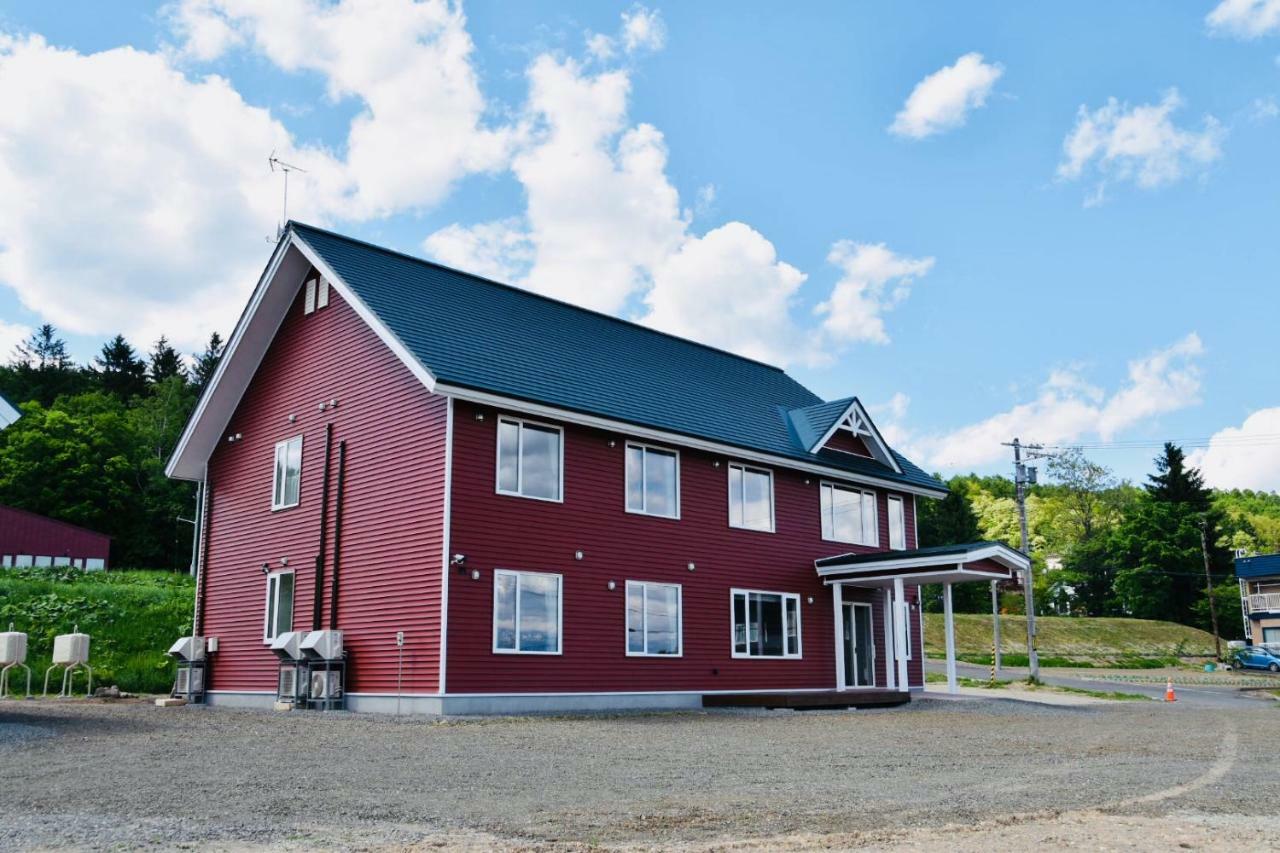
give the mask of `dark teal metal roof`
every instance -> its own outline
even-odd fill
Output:
[[[1236,558],[1234,562],[1236,576],[1239,578],[1280,577],[1280,554]]]
[[[790,410],[787,415],[801,447],[811,448],[822,438],[855,401],[851,397]]]
[[[440,382],[684,435],[943,492],[942,484],[897,454],[902,474],[879,462],[830,451],[809,454],[793,429],[792,409],[820,412],[849,400],[826,403],[778,368],[629,322],[299,223],[288,226],[317,253]]]

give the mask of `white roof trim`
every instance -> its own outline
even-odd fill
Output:
[[[896,579],[913,584],[1005,580],[1012,579],[1008,576],[999,573],[967,569],[956,566],[948,569],[942,567],[934,571],[915,575],[882,575],[860,576],[850,578],[828,579],[823,582],[826,587],[840,584],[853,586],[868,585],[886,586]]]
[[[18,420],[21,416],[20,411],[8,402],[4,397],[0,396],[0,431]]]
[[[594,428],[607,430],[631,437],[718,454],[734,459],[819,475],[841,481],[869,485],[889,490],[935,498],[945,496],[946,490],[940,486],[936,489],[878,478],[824,465],[742,448],[726,444],[633,424],[605,417],[585,414],[549,405],[541,404],[439,382],[435,392],[462,400]]]
[[[807,451],[814,453],[823,448],[826,444],[845,423],[852,418],[855,425],[853,432],[859,436],[865,435],[870,437],[874,446],[871,449],[877,460],[893,468],[895,472],[901,474],[902,470],[893,454],[859,400],[855,397],[847,408],[820,439]],[[861,425],[866,429],[857,429]]]
[[[229,339],[221,359],[184,430],[165,469],[166,476],[196,481],[203,477],[208,460],[277,333],[309,269],[314,266],[376,334],[430,391],[435,388],[435,377],[404,345],[315,251],[290,229],[276,247]],[[270,312],[259,316],[264,309]]]
[[[961,565],[985,559],[991,559],[1015,570],[1027,570],[1031,560],[1020,552],[1000,544],[994,544],[984,548],[960,554],[954,552],[887,560],[881,560],[854,566],[817,566],[815,560],[815,568],[820,576],[861,572],[881,572],[887,570],[948,565]]]

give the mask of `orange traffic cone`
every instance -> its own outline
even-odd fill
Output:
[[[1166,687],[1165,698],[1165,702],[1173,702],[1177,701],[1171,678],[1168,678]]]

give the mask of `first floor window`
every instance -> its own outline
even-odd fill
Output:
[[[264,641],[270,642],[281,634],[292,630],[294,593],[294,574],[290,572],[277,572],[269,574],[267,578],[266,609],[264,624]],[[90,561],[86,561],[86,569]]]
[[[800,638],[799,598],[797,594],[732,590],[733,657],[799,657],[801,653]]]
[[[627,654],[634,656],[678,656],[682,654],[681,641],[681,586],[676,584],[665,584],[628,581],[626,587],[627,610],[626,614]]]
[[[729,526],[770,532],[774,531],[772,476],[771,472],[731,463],[728,467]]]
[[[827,540],[870,546],[878,545],[875,493],[830,483],[821,483],[822,537]]]
[[[631,512],[675,518],[679,516],[678,503],[678,453],[630,443],[626,448],[626,509]]]
[[[494,576],[494,607],[493,648],[496,653],[560,654],[561,643],[562,577],[556,574],[496,570]]]
[[[272,509],[281,509],[295,506],[299,503],[302,447],[302,435],[275,444]]]
[[[17,567],[31,567],[33,564],[33,555],[20,555],[22,554],[16,556],[14,566]]]
[[[93,570],[93,571],[105,569],[105,559],[101,558],[86,558],[84,562],[84,568],[87,570]]]
[[[889,533],[889,548],[895,550],[904,550],[906,546],[905,527],[904,504],[902,498],[890,495],[887,500],[887,506]]]
[[[508,418],[500,418],[498,425],[497,491],[501,493],[554,501],[561,501],[562,433],[558,428],[538,425]]]

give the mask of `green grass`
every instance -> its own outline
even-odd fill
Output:
[[[1006,688],[1011,682],[1007,680],[997,679],[993,681],[962,676],[957,676],[957,686],[995,689]],[[947,678],[944,673],[928,672],[926,678],[926,683],[947,683]]]
[[[1103,691],[1060,685],[1054,685],[1049,688],[1055,691],[1083,695],[1103,699],[1118,701],[1150,701],[1150,697],[1142,694],[1130,693],[1115,691]]]
[[[194,584],[189,576],[157,572],[121,571],[86,573],[72,569],[14,569],[0,571],[0,629],[7,630],[10,624],[28,634],[28,663],[33,673],[33,689],[39,692],[51,655],[54,636],[71,632],[76,625],[91,637],[90,658],[96,685],[117,685],[123,690],[133,692],[167,693],[172,683],[173,666],[165,653],[174,640],[191,632]],[[84,683],[82,674],[75,679],[78,686]],[[59,674],[53,674],[51,689]]]
[[[1213,637],[1208,632],[1170,622],[1121,618],[1055,617],[1037,617],[1037,647],[1042,667],[1116,666],[1126,668],[1157,668],[1176,664],[1181,657],[1208,657],[1214,654]],[[954,614],[958,660],[984,665],[991,663],[992,624],[990,614]],[[1026,666],[1026,628],[1023,616],[1005,615],[1001,617],[1003,663],[1010,666]],[[930,658],[945,655],[944,618],[942,614],[927,613],[925,625],[925,652]]]

